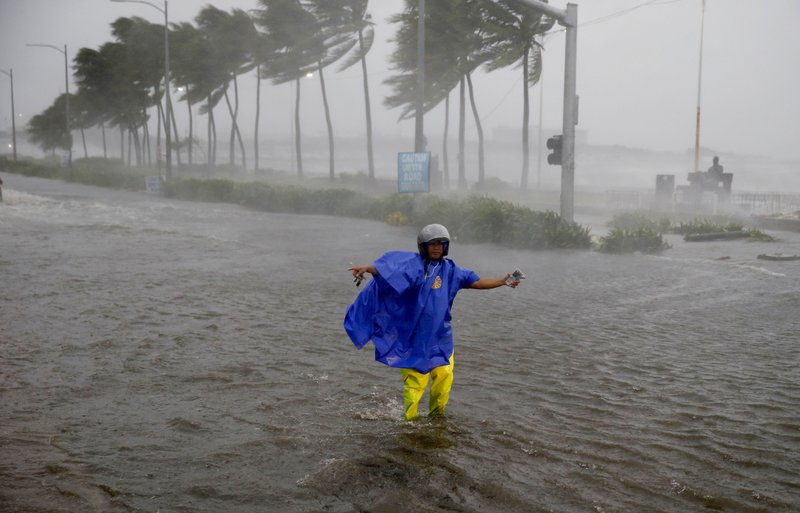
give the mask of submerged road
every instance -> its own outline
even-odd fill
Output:
[[[497,275],[520,267],[529,277],[517,290],[461,291],[454,306],[456,378],[446,420],[403,423],[400,373],[374,362],[370,346],[357,352],[340,327],[344,311],[357,292],[346,269],[350,262],[368,262],[389,249],[414,249],[415,231],[362,220],[256,212],[229,205],[193,203],[6,174],[0,215],[0,510],[11,512],[89,511],[194,512],[450,512],[611,512],[800,511],[800,262],[757,261],[758,253],[800,254],[800,234],[778,233],[779,243],[735,241],[689,244],[672,236],[673,248],[658,256],[612,256],[588,252],[530,252],[453,242],[450,257],[480,274]]]

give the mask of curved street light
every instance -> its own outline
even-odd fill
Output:
[[[170,94],[170,77],[169,54],[168,23],[168,1],[164,0],[164,5],[163,9],[155,4],[145,0],[110,0],[111,2],[120,3],[137,3],[149,5],[164,14],[164,30],[165,52],[165,89],[166,111],[165,115],[166,155],[166,178],[168,181],[171,177],[171,138],[170,132],[171,126],[171,116],[172,110]]]
[[[13,159],[15,161],[17,161],[17,151],[16,136],[15,121],[16,113],[15,115],[14,94],[13,69],[10,68],[8,72],[0,68],[0,72],[6,75],[10,78],[11,90],[11,101],[12,123],[12,137]]]
[[[29,47],[44,47],[53,49],[64,55],[65,83],[65,89],[66,93],[65,98],[66,129],[68,138],[68,165],[71,166],[72,160],[72,145],[70,123],[69,94],[69,84],[68,61],[67,45],[65,44],[63,50],[60,48],[53,45],[45,44],[25,44]]]

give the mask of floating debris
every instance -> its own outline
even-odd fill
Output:
[[[728,240],[751,237],[748,231],[739,230],[741,231],[731,231],[707,233],[689,234],[684,237],[684,241],[691,242],[707,241],[718,240]]]
[[[776,254],[772,255],[766,254],[759,254],[756,258],[761,260],[778,261],[789,261],[800,260],[800,255],[786,255]]]

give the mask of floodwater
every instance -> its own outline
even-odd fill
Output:
[[[499,275],[520,266],[529,277],[517,290],[462,291],[455,302],[456,378],[446,419],[403,422],[400,372],[375,363],[370,348],[357,352],[341,329],[343,313],[357,292],[346,269],[351,262],[367,262],[389,249],[414,249],[414,230],[361,220],[255,212],[228,205],[185,202],[5,174],[4,202],[0,207],[0,508],[9,512],[91,511],[180,512],[607,512],[800,512],[800,262],[765,262],[754,258],[760,253],[800,254],[800,234],[775,233],[784,240],[774,244],[733,241],[692,245],[671,237],[674,248],[659,256],[611,256],[588,252],[528,252],[453,242],[451,257],[482,275]]]

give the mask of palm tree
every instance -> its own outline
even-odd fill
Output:
[[[266,43],[272,50],[267,67],[261,70],[262,77],[271,79],[276,85],[294,81],[296,89],[295,108],[295,148],[298,176],[303,177],[300,118],[299,114],[300,102],[300,79],[310,73],[318,69],[320,60],[323,54],[323,40],[315,16],[303,7],[299,0],[259,0],[261,9],[254,11],[255,23],[263,30]]]
[[[27,131],[30,141],[39,146],[45,151],[49,151],[54,152],[58,147],[66,150],[72,146],[72,135],[66,131],[65,110],[66,94],[62,94],[54,100],[53,104],[44,110],[43,112],[32,117],[28,124]]]
[[[325,42],[327,56],[325,61],[330,62],[344,58],[344,62],[338,67],[338,71],[344,71],[360,61],[362,69],[363,85],[365,101],[367,140],[368,174],[370,179],[374,179],[374,159],[373,155],[371,111],[366,61],[365,57],[371,48],[374,40],[374,24],[371,20],[371,16],[367,12],[368,0],[307,0],[311,11],[315,14],[323,30],[329,32]],[[331,156],[331,179],[333,176],[333,165]],[[328,134],[331,141],[332,149],[332,134]]]
[[[111,103],[110,99],[112,78],[110,65],[104,61],[98,51],[87,48],[81,48],[73,60],[74,77],[78,87],[77,97],[83,98],[81,102],[89,112],[91,121],[90,125],[99,125],[102,132],[104,158],[108,159],[105,129],[105,122],[111,115]]]
[[[86,92],[79,89],[75,94],[70,94],[70,126],[78,128],[80,132],[84,154],[84,158],[88,158],[88,152],[86,143],[85,130],[96,124],[95,112],[93,110],[92,100]]]
[[[192,105],[203,103],[199,112],[207,114],[207,150],[206,161],[209,166],[215,165],[216,131],[213,114],[213,109],[222,96],[219,86],[225,79],[225,72],[217,67],[213,57],[213,49],[210,42],[201,31],[190,23],[184,22],[172,25],[171,44],[171,74],[176,85],[184,88],[183,95],[180,99],[187,102],[189,113],[189,161],[192,162],[192,150],[194,138],[192,119]]]
[[[234,9],[228,13],[208,4],[195,18],[200,30],[209,43],[212,52],[211,57],[217,68],[223,72],[218,87],[225,99],[232,122],[229,157],[232,166],[234,159],[234,149],[235,137],[238,141],[242,157],[242,165],[246,169],[246,154],[242,137],[238,124],[239,100],[237,75],[251,71],[256,65],[252,53],[258,35],[251,17],[242,9]],[[234,90],[234,101],[232,106],[228,89],[232,81]]]
[[[485,26],[488,35],[487,39],[489,62],[486,68],[491,71],[515,64],[522,69],[524,84],[523,90],[522,163],[521,188],[526,189],[528,185],[529,167],[529,88],[539,82],[542,70],[542,45],[535,39],[552,28],[556,20],[544,16],[531,8],[520,4],[512,0],[499,0],[487,8],[487,22]]]
[[[426,27],[425,96],[423,108],[426,112],[447,99],[452,88],[459,87],[459,187],[466,187],[464,150],[465,110],[465,89],[468,84],[472,94],[472,86],[468,76],[487,59],[483,52],[485,45],[481,29],[485,0],[441,0],[430,3],[426,13]],[[402,107],[401,119],[407,119],[415,109],[417,18],[416,0],[406,0],[406,6],[403,12],[392,17],[390,21],[398,24],[397,34],[394,39],[397,45],[390,59],[392,67],[402,72],[384,81],[393,88],[393,94],[386,98],[385,103],[389,108]],[[471,103],[479,134],[479,184],[484,180],[483,136],[473,94]]]
[[[99,50],[83,48],[79,51],[74,60],[75,77],[79,87],[79,93],[84,95],[91,105],[88,110],[94,123],[99,122],[103,128],[107,121],[111,126],[119,126],[121,133],[121,158],[124,157],[124,130],[128,130],[137,149],[136,153],[137,163],[142,161],[142,147],[139,140],[138,129],[144,124],[146,117],[143,111],[152,99],[148,92],[149,86],[142,80],[141,63],[135,58],[136,54],[129,46],[121,42],[110,42],[102,45]]]
[[[166,114],[169,109],[161,107],[163,70],[164,66],[164,48],[163,25],[153,24],[141,18],[135,17],[128,18],[122,17],[112,22],[112,33],[125,50],[125,58],[126,74],[134,85],[138,85],[146,91],[147,95],[140,107],[142,111],[141,124],[144,136],[144,143],[149,152],[149,130],[147,124],[147,109],[155,106],[158,113],[157,138],[160,144],[161,122],[166,126]],[[172,125],[176,142],[178,137],[177,127],[172,118]],[[178,165],[180,165],[180,152],[176,151]],[[134,143],[139,139],[134,133]],[[177,148],[166,148],[166,152]]]
[[[252,46],[253,59],[256,65],[256,104],[254,134],[254,170],[259,170],[259,135],[261,102],[261,91],[262,69],[263,68],[266,73],[267,69],[265,63],[269,62],[273,50],[270,46],[269,40],[262,34],[258,33],[252,41]]]

